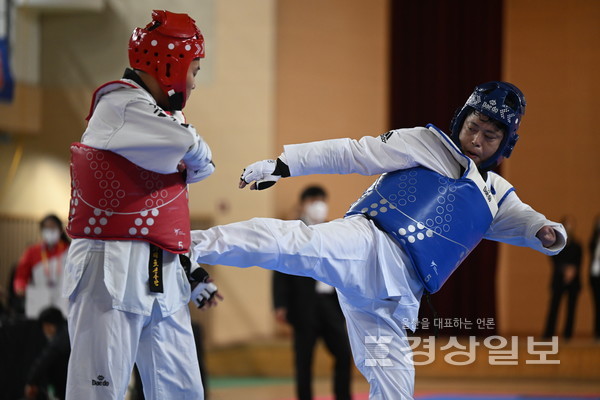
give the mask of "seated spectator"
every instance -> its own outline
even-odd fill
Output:
[[[33,363],[30,368],[27,376],[25,390],[25,399],[29,400],[48,399],[50,394],[55,398],[60,399],[65,399],[67,370],[70,351],[70,345],[66,321],[63,316],[60,310],[54,307],[49,307],[42,311],[40,315],[39,320],[44,334],[48,340],[47,344],[40,354]]]

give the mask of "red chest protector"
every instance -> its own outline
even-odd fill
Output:
[[[139,240],[149,242],[173,253],[187,253],[191,245],[190,234],[190,223],[187,186],[181,173],[161,174],[144,169],[111,151],[100,150],[75,142],[71,147],[71,197],[69,219],[67,231],[71,237],[106,240]]]

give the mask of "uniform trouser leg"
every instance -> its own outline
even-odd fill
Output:
[[[196,349],[188,307],[184,306],[174,314],[166,317],[161,316],[158,306],[155,304],[152,315],[142,331],[136,361],[142,380],[145,399],[150,400],[175,399],[180,400],[200,400],[204,398]]]
[[[369,400],[400,400],[413,399],[414,385],[414,366],[412,362],[411,351],[405,332],[393,316],[397,303],[392,301],[364,299],[355,299],[345,296],[338,291],[339,295],[340,305],[346,317],[346,322],[355,363],[370,385]]]
[[[311,277],[336,287],[344,287],[364,292],[376,286],[370,283],[378,278],[372,265],[369,261],[376,258],[373,243],[373,233],[366,223],[347,223],[337,220],[328,223],[308,226],[300,221],[286,221],[264,218],[255,218],[250,220],[211,228],[204,231],[192,231],[192,241],[197,244],[194,248],[198,262],[214,265],[227,265],[239,267],[257,266],[294,275]],[[373,297],[376,293],[365,293],[365,295]]]
[[[294,327],[294,361],[296,380],[296,393],[299,400],[312,400],[312,371],[314,351],[317,338],[317,333],[315,327],[309,326],[307,327]]]
[[[104,284],[103,253],[93,251],[77,289],[70,298],[69,331],[72,347],[68,370],[66,399],[71,400],[89,399],[96,400],[122,400],[126,393],[134,363],[137,361],[147,400],[172,398],[197,400],[203,398],[203,394],[188,308],[184,307],[173,315],[163,318],[155,307],[150,317],[121,311],[112,308],[112,299]]]
[[[289,221],[261,218],[211,228],[206,231],[192,231],[192,241],[197,244],[194,248],[198,262],[243,267],[257,266],[299,276],[308,276],[344,290],[344,294],[352,294],[353,298],[366,299],[365,307],[375,302],[387,308],[381,315],[349,306],[344,309],[353,354],[356,363],[371,384],[371,399],[395,399],[411,399],[414,385],[414,368],[403,360],[407,340],[404,332],[391,317],[398,302],[390,301],[377,302],[387,296],[384,280],[378,267],[382,255],[378,254],[377,241],[372,224],[361,216],[322,224],[307,226],[300,221]],[[393,337],[392,349],[396,362],[391,368],[378,366],[367,370],[364,364],[364,337],[378,334]]]
[[[103,254],[92,252],[87,266],[75,292],[71,297],[70,309],[68,319],[71,344],[71,352],[68,369],[66,399],[71,400],[92,399],[103,400],[107,399],[122,400],[125,396],[137,350],[139,336],[144,322],[144,316],[119,311],[112,308],[112,300],[104,284],[103,261]]]

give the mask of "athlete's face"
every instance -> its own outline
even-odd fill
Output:
[[[502,141],[504,134],[502,130],[495,126],[487,116],[477,113],[473,113],[466,118],[460,131],[459,138],[462,149],[465,155],[473,160],[477,166],[496,153]]]
[[[186,101],[188,100],[192,92],[195,88],[195,78],[197,74],[200,70],[200,59],[195,59],[190,63],[187,74],[186,81]]]

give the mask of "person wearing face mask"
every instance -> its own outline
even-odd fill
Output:
[[[331,286],[311,278],[289,275],[274,270],[273,279],[273,298],[276,320],[281,323],[289,323],[293,330],[293,341],[296,393],[299,400],[312,400],[312,365],[315,345],[318,339],[322,338],[327,348],[335,359],[334,364],[333,387],[336,400],[350,399],[351,359],[351,352],[345,325],[345,320],[338,301],[335,289]],[[307,225],[313,225],[325,222],[328,214],[327,195],[321,186],[309,186],[300,195],[300,220]]]
[[[65,316],[68,311],[68,301],[61,297],[61,293],[63,274],[63,269],[70,241],[64,230],[61,220],[55,215],[51,214],[43,218],[40,223],[40,232],[42,240],[26,249],[18,264],[13,282],[13,286],[17,296],[24,297],[25,303],[25,316],[31,319],[36,319],[42,310],[50,306],[54,306],[60,309]]]

